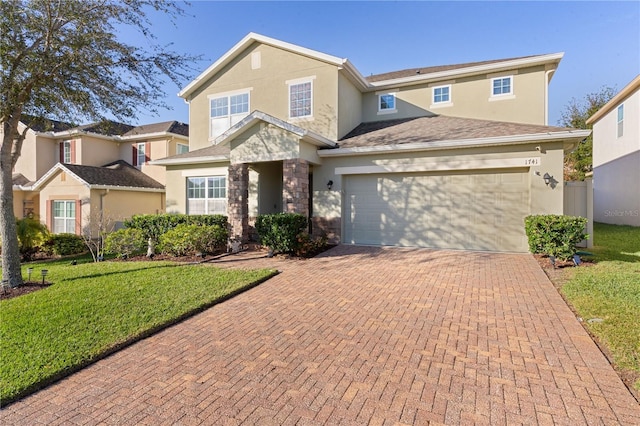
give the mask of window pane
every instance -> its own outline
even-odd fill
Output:
[[[63,144],[63,162],[66,163],[71,163],[71,142],[69,141],[64,141]]]
[[[228,115],[228,97],[222,97],[220,98],[211,99],[211,117],[217,117],[224,116]]]
[[[247,93],[243,94],[237,95],[230,97],[230,113],[233,114],[248,113],[249,105],[249,98]]]
[[[618,121],[622,121],[624,117],[624,105],[620,105],[618,108],[617,112],[618,114]]]
[[[395,96],[391,94],[387,94],[389,95],[381,95],[380,98],[380,110],[393,109],[395,109]]]
[[[189,146],[184,144],[177,144],[176,153],[179,154],[183,154],[189,152]]]
[[[311,115],[312,96],[311,85],[311,81],[306,83],[290,85],[290,117],[302,117]]]
[[[205,198],[205,178],[187,178],[187,198],[192,199]]]

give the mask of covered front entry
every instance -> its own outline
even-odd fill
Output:
[[[523,219],[529,213],[529,177],[525,168],[512,170],[462,171],[431,173],[399,173],[346,176],[344,180],[345,188],[344,211],[344,242],[354,244],[407,246],[480,250],[526,252],[527,248]]]

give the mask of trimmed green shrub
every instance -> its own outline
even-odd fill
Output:
[[[226,245],[228,237],[228,230],[218,225],[209,226],[196,224],[181,224],[161,235],[159,241],[159,249],[164,253],[180,256],[213,253],[223,250]]]
[[[19,246],[19,250],[23,261],[27,261],[32,260],[33,256],[39,251],[46,241],[49,234],[47,227],[38,220],[30,217],[25,217],[16,221],[16,228]]]
[[[225,230],[229,229],[227,217],[223,215],[197,215],[175,214],[148,214],[144,215],[136,215],[124,222],[125,228],[132,228],[141,230],[149,244],[149,252],[153,254],[153,248],[155,244],[160,242],[160,237],[165,233],[181,224],[189,224],[201,226],[218,226]]]
[[[85,252],[87,249],[86,245],[82,237],[71,233],[63,233],[59,234],[54,234],[50,235],[44,246],[45,253],[52,254],[61,256],[72,255]]]
[[[274,253],[295,253],[298,249],[302,242],[298,238],[308,227],[308,219],[303,215],[295,213],[276,213],[278,214],[259,215],[256,220],[255,227],[259,237],[261,244],[267,247]]]
[[[562,260],[570,260],[576,252],[576,245],[583,240],[590,237],[584,232],[587,222],[587,218],[559,215],[530,215],[525,218],[525,230],[528,238],[529,250],[533,253],[538,253],[550,255]]]
[[[114,254],[119,257],[124,258],[134,255],[143,253],[147,247],[147,241],[142,230],[133,228],[125,228],[111,233],[106,237],[105,244],[105,251]]]

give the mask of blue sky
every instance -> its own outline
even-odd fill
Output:
[[[251,31],[350,60],[364,76],[408,68],[461,63],[548,53],[566,52],[550,86],[549,124],[556,125],[563,109],[572,98],[579,99],[606,86],[621,89],[640,73],[640,1],[614,2],[488,2],[378,2],[368,1],[346,2],[216,2],[195,0],[186,9],[188,16],[178,18],[175,28],[162,15],[152,15],[153,28],[160,44],[173,43],[172,50],[203,56],[204,60],[196,65],[197,74],[205,69]],[[174,107],[172,111],[162,111],[159,117],[140,115],[136,124],[168,120],[188,121],[188,106],[175,94],[182,88],[168,82],[166,89],[168,103]],[[122,33],[123,40],[133,44],[135,39]]]

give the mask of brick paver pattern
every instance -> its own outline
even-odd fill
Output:
[[[276,267],[283,273],[257,287],[125,349],[0,411],[0,424],[184,424],[272,424],[419,425],[430,424],[640,424],[640,407],[534,260],[530,255],[339,246],[314,259],[300,261],[260,258],[250,254],[229,256],[214,264],[225,267]]]

